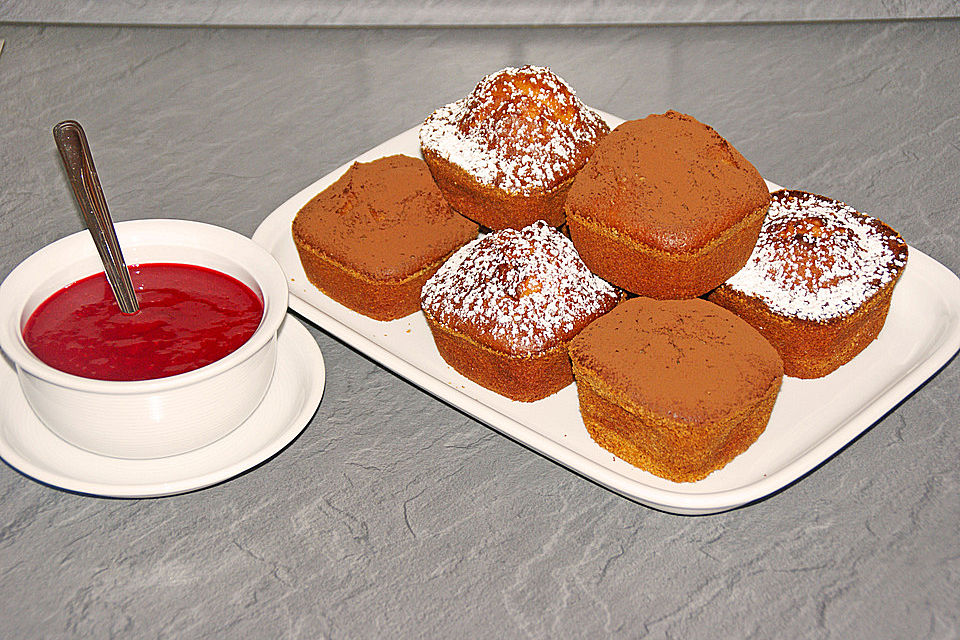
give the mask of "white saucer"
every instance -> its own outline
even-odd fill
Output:
[[[271,457],[292,441],[310,421],[322,398],[325,382],[324,361],[317,342],[299,321],[288,315],[279,331],[277,370],[265,397],[253,414],[236,429],[216,442],[188,453],[162,458],[140,460],[107,457],[81,449],[61,439],[46,428],[33,413],[21,392],[15,371],[5,358],[0,358],[0,455],[9,465],[43,483],[80,493],[125,498],[172,495],[206,487],[231,478]]]

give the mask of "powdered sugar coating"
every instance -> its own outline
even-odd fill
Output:
[[[619,298],[617,289],[587,269],[570,240],[541,220],[520,230],[506,229],[489,234],[466,245],[452,255],[421,290],[421,305],[439,323],[484,342],[480,336],[489,336],[491,344],[486,345],[514,354],[537,352],[568,340],[592,320],[615,306]]]
[[[508,67],[483,78],[471,94],[438,109],[426,119],[419,131],[421,145],[463,169],[483,184],[526,195],[538,190],[549,190],[572,176],[586,162],[593,147],[609,129],[600,116],[585,106],[566,82],[547,68],[527,65],[523,67]]]
[[[775,313],[812,321],[826,321],[851,314],[885,285],[900,274],[907,261],[907,246],[900,236],[881,221],[861,213],[839,201],[800,191],[780,191],[775,193],[754,251],[744,268],[725,283],[732,289],[759,299]]]

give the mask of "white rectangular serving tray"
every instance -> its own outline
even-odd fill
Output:
[[[421,312],[390,322],[375,321],[334,302],[311,285],[304,274],[291,235],[291,222],[300,208],[344,173],[351,161],[297,193],[270,214],[252,237],[276,257],[289,279],[290,307],[324,330],[418,386],[516,441],[624,496],[649,507],[678,514],[706,514],[732,509],[758,500],[795,481],[834,454],[880,418],[936,372],[960,349],[960,279],[945,267],[911,246],[906,268],[894,293],[888,318],[880,336],[855,359],[824,378],[812,380],[785,378],[766,431],[748,450],[702,481],[677,484],[636,468],[601,448],[589,437],[580,416],[575,384],[533,404],[512,401],[464,378],[441,359]],[[367,162],[382,156],[402,154],[421,158],[417,126],[360,155],[355,161]],[[612,128],[623,120],[602,113]]]

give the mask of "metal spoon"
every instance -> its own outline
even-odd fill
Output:
[[[79,123],[69,119],[56,125],[52,131],[76,199],[86,224],[92,236],[103,263],[107,279],[122,312],[128,314],[137,312],[139,307],[134,288],[121,251],[112,219],[109,213],[85,135]]]

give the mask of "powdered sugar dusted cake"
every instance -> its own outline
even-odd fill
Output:
[[[489,234],[462,247],[423,286],[420,302],[441,356],[455,369],[478,384],[516,400],[531,401],[545,397],[570,384],[573,379],[567,352],[567,343],[591,321],[613,308],[621,297],[615,288],[590,272],[582,262],[570,240],[541,220],[520,230],[507,229]]]
[[[866,215],[839,201],[802,191],[784,190],[775,193],[756,246],[746,266],[710,295],[711,300],[733,311],[755,326],[782,354],[787,375],[810,378],[826,375],[854,357],[877,336],[885,321],[893,289],[907,262],[908,247],[899,234],[880,220]]]
[[[456,210],[490,228],[521,228],[540,218],[557,227],[563,223],[563,199],[573,177],[586,162],[599,139],[609,130],[598,114],[585,107],[568,84],[544,66],[507,67],[485,77],[468,96],[437,109],[421,126],[420,138],[423,155],[446,198]]]

